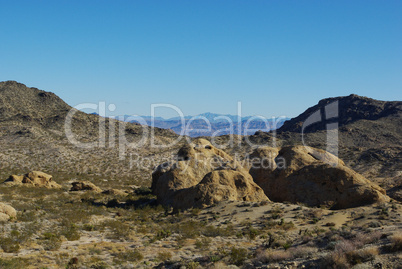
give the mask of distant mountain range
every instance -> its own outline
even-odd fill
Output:
[[[223,114],[218,114],[209,112],[193,116],[185,116],[184,118],[176,117],[166,119],[161,117],[141,116],[131,116],[125,115],[125,120],[132,123],[137,123],[144,124],[144,121],[147,125],[172,130],[177,134],[187,135],[191,137],[208,136],[216,136],[232,134],[247,135],[251,135],[258,131],[271,131],[280,128],[288,118],[283,117],[273,118],[267,118],[256,116],[237,117],[237,115]]]

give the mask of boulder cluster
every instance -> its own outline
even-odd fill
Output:
[[[208,141],[204,139],[197,139],[181,148],[177,154],[178,160],[159,165],[152,174],[152,190],[161,204],[167,206],[171,206],[176,209],[182,209],[194,207],[202,208],[221,201],[243,201],[258,202],[267,201],[301,203],[310,206],[324,206],[334,209],[353,207],[390,200],[383,189],[349,168],[337,157],[325,151],[304,146],[294,146],[279,148],[265,147],[257,148],[247,159],[246,163],[241,163],[223,151],[215,147]]]
[[[23,175],[11,175],[8,179],[4,181],[4,184],[9,186],[20,185],[35,187],[57,188],[61,188],[61,185],[60,185],[53,181],[52,176],[48,174],[38,171],[33,171]]]

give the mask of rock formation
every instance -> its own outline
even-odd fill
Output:
[[[102,194],[110,195],[121,196],[127,196],[128,194],[129,193],[123,190],[117,189],[110,189],[102,191]]]
[[[191,143],[181,148],[178,153],[178,161],[164,164],[157,167],[152,176],[152,190],[157,196],[159,202],[164,205],[169,205],[178,209],[194,207],[204,207],[223,200],[246,201],[268,201],[261,188],[255,184],[247,171],[236,162],[233,158],[223,151],[212,146],[210,142],[204,139],[196,139]]]
[[[16,210],[12,207],[3,203],[0,203],[0,221],[7,221],[11,218],[16,218],[17,214]]]
[[[24,175],[12,175],[3,183],[10,186],[19,185],[38,187],[55,188],[61,188],[61,185],[60,185],[53,181],[52,176],[48,174],[38,171],[33,171]]]
[[[254,161],[249,171],[255,181],[264,191],[267,196],[272,200],[278,202],[304,203],[310,206],[327,206],[334,209],[347,208],[359,206],[376,202],[380,202],[389,200],[384,190],[351,169],[345,166],[342,160],[331,154],[326,151],[303,146],[293,146],[280,149],[267,147],[258,149],[251,154],[250,159]]]
[[[71,187],[70,191],[82,191],[87,190],[96,192],[101,193],[103,190],[98,187],[94,184],[88,181],[75,181],[77,182],[72,182],[72,189]]]

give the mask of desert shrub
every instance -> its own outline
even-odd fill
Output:
[[[287,250],[292,246],[291,242],[284,242],[286,243],[282,244],[282,247],[286,250]]]
[[[254,240],[260,233],[261,232],[256,229],[250,226],[250,227],[247,228],[246,233],[245,233],[247,237],[251,240]]]
[[[230,261],[231,263],[239,266],[243,264],[244,262],[248,257],[248,253],[247,249],[241,248],[232,247],[230,253]]]
[[[118,220],[106,220],[108,221],[104,221],[101,225],[101,228],[108,228],[110,232],[108,235],[109,238],[114,239],[118,239],[120,240],[126,238],[130,233],[130,226]]]
[[[82,227],[83,230],[88,231],[94,231],[95,229],[95,225],[91,224],[84,224]]]
[[[150,241],[152,243],[169,237],[169,235],[170,237],[172,233],[171,231],[167,229],[162,229],[164,230],[159,230],[156,234]]]
[[[54,251],[59,249],[61,245],[62,242],[61,241],[60,236],[57,235],[53,233],[47,232],[46,232],[42,234],[42,236],[39,241],[39,244],[42,245],[45,250]]]
[[[140,261],[145,257],[137,250],[133,250],[131,251],[126,251],[118,253],[114,259],[115,264],[116,263],[123,262],[136,262]]]
[[[356,247],[361,247],[367,244],[369,244],[375,242],[376,242],[381,238],[382,234],[380,231],[372,231],[374,232],[364,233],[357,233],[353,239],[352,240]]]
[[[355,238],[351,240],[342,240],[336,243],[334,251],[322,259],[322,265],[327,267],[340,268],[348,268],[353,265],[369,261],[374,259],[379,252],[377,247],[372,247],[368,248],[360,249],[364,244],[362,243],[361,239],[357,240]]]
[[[390,238],[391,244],[391,250],[394,251],[398,251],[402,250],[402,234],[401,232],[397,232]]]
[[[377,247],[369,247],[371,248],[367,248],[354,251],[346,253],[346,257],[349,263],[353,264],[353,265],[369,261],[374,260],[374,259],[379,253],[379,251]]]
[[[18,212],[17,217],[18,221],[25,222],[31,222],[35,220],[36,219],[36,215],[35,211],[29,210],[31,211],[26,211]]]
[[[2,237],[4,238],[0,238],[0,245],[4,252],[9,253],[15,253],[19,251],[20,247],[19,243],[18,242],[15,238],[11,237]]]
[[[340,252],[335,252],[335,251],[322,258],[321,261],[321,268],[332,268],[343,269],[347,269],[351,267],[347,260],[346,256],[344,253]]]
[[[24,227],[23,232],[21,232],[17,230],[11,230],[11,231],[8,237],[1,237],[0,240],[0,246],[3,250],[4,252],[9,253],[14,253],[19,251],[20,247],[21,244],[29,239],[33,232],[25,229],[27,227]]]
[[[91,265],[90,268],[91,269],[104,269],[108,268],[108,265],[104,262],[100,261],[102,262],[96,262],[96,263]]]
[[[294,256],[292,257],[301,258],[307,257],[313,255],[317,252],[317,248],[310,247],[304,246],[297,246],[299,247],[294,247],[290,248],[287,252],[289,252]]]
[[[290,259],[294,256],[292,254],[290,251],[278,250],[261,250],[256,252],[256,256],[254,260],[257,261],[264,263],[269,263],[278,262]]]
[[[218,227],[216,227],[212,225],[208,225],[202,230],[202,234],[205,236],[210,237],[215,237],[220,236],[224,237],[228,236],[232,236],[234,232],[234,230],[233,226],[229,225],[226,226],[226,228]]]
[[[17,269],[26,267],[28,264],[28,263],[25,259],[17,258],[6,259],[0,258],[0,268],[5,269]]]
[[[292,221],[286,222],[285,223],[284,219],[280,219],[282,220],[278,223],[278,228],[280,228],[284,230],[288,230],[293,229],[295,225],[294,224]]]
[[[142,186],[134,191],[136,193],[134,194],[145,196],[152,194],[151,188],[150,190],[148,187]]]
[[[201,212],[201,209],[199,208],[192,208],[191,210],[191,214],[194,216],[198,216]]]
[[[211,241],[211,239],[206,237],[204,237],[199,240],[198,239],[195,243],[195,246],[199,249],[203,250],[207,250],[209,248]]]
[[[181,223],[177,223],[173,225],[170,226],[171,232],[176,233],[184,237],[185,238],[194,238],[200,235],[200,231],[202,230],[204,225],[200,222],[199,222],[191,220],[190,221],[186,221]]]
[[[158,260],[163,262],[165,261],[169,261],[172,257],[172,256],[171,252],[167,251],[160,251],[162,252],[158,252],[157,257]]]
[[[188,269],[196,269],[200,267],[200,266],[199,262],[191,261],[189,262],[185,265],[185,268]]]
[[[77,226],[74,224],[69,223],[64,226],[60,234],[66,237],[67,240],[72,241],[79,240],[81,236]]]

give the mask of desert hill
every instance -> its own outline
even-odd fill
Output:
[[[324,118],[325,107],[335,102],[339,103],[338,109],[339,113],[333,118],[339,118],[337,120],[339,127],[344,127],[360,120],[375,121],[383,121],[394,120],[401,121],[402,115],[402,101],[381,101],[353,94],[347,96],[323,99],[319,101],[317,105],[309,108],[304,112],[298,116],[287,121],[284,124],[277,132],[301,132],[301,127],[308,117],[319,110]],[[304,130],[306,132],[315,132],[323,130],[326,130],[326,121],[324,120],[311,125]]]
[[[119,139],[124,136],[128,143],[135,143],[139,142],[145,129],[150,135],[151,131],[150,127],[132,123],[125,123],[115,120],[101,117],[97,115],[76,111],[72,119],[72,128],[73,138],[81,143],[98,143],[101,137],[103,145],[86,149],[75,146],[68,141],[64,129],[64,125],[67,114],[73,108],[53,93],[28,87],[23,84],[13,81],[0,82],[0,146],[2,150],[0,154],[1,168],[0,177],[5,179],[10,173],[23,174],[28,171],[39,170],[69,178],[74,177],[90,179],[109,178],[133,181],[146,181],[148,170],[152,170],[153,164],[149,163],[144,166],[138,167],[131,161],[138,156],[146,156],[151,155],[156,159],[168,156],[167,149],[154,152],[146,147],[130,148],[126,147],[124,161],[120,160],[118,144]],[[155,128],[155,144],[167,144],[179,137],[171,131]],[[104,136],[100,131],[100,125],[104,123]],[[151,140],[147,139],[145,145],[149,144]],[[114,125],[114,130],[109,127]],[[129,156],[135,156],[131,160]],[[146,153],[142,152],[146,148]],[[146,172],[142,171],[146,168]]]

